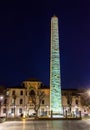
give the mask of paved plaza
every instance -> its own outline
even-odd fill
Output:
[[[22,120],[24,121],[12,121],[8,122],[0,123],[0,130],[90,130],[90,119],[86,119],[88,120],[72,120],[74,121],[68,120],[60,120],[44,121],[28,121]]]

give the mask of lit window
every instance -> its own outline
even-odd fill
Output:
[[[19,108],[19,113],[22,113],[22,108]]]
[[[23,99],[20,99],[20,104],[23,104]]]
[[[20,91],[20,95],[23,95],[23,91]]]
[[[7,103],[7,99],[5,99],[4,102],[5,106]]]
[[[31,96],[35,96],[35,94],[34,90],[31,90],[29,94]]]
[[[43,99],[42,102],[43,105],[45,103]]]
[[[6,108],[4,108],[3,111],[3,113],[6,113]]]
[[[14,108],[11,108],[11,113],[14,113]]]
[[[77,106],[78,104],[78,100],[76,98],[75,102]]]
[[[13,90],[12,93],[12,95],[15,95],[15,90]]]

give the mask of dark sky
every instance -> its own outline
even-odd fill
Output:
[[[51,17],[55,14],[59,19],[59,29],[60,43],[61,65],[61,70],[62,88],[78,88],[83,86],[86,87],[90,87],[90,0],[35,0],[29,0],[29,2],[23,1],[14,2],[13,0],[10,4],[8,0],[7,3],[0,3],[0,85],[11,86],[20,85],[21,82],[29,78],[37,78],[45,84],[49,86],[49,70],[50,51],[49,53],[50,47],[50,23]]]

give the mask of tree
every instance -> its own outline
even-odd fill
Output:
[[[45,95],[44,91],[43,91],[39,89],[35,90],[37,91],[31,90],[30,93],[30,100],[32,103],[34,107],[34,110],[36,114],[36,119],[38,116],[38,111],[40,107],[41,103],[45,96]]]
[[[90,90],[88,89],[84,89],[82,93],[80,94],[81,96],[81,102],[82,106],[85,106],[90,107]]]

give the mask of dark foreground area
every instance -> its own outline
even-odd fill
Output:
[[[82,120],[51,120],[47,121],[49,120],[45,120],[39,121],[41,120],[37,121],[28,121],[24,120],[20,121],[8,121],[1,123],[0,124],[0,130],[90,130],[90,119],[84,119]]]

